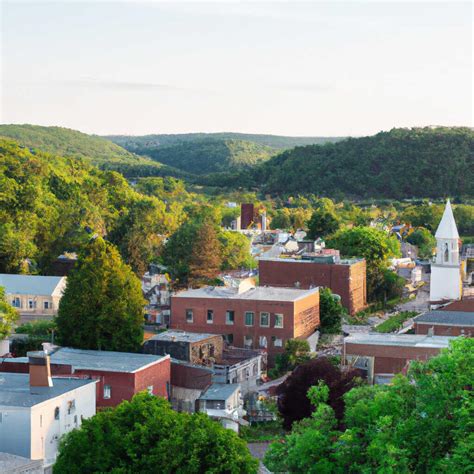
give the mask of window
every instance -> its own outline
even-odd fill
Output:
[[[228,335],[224,335],[224,339],[227,344],[232,344],[233,342],[233,334],[226,334]]]
[[[275,314],[275,320],[274,327],[277,328],[283,328],[283,314]]]
[[[214,316],[214,311],[212,310],[207,310],[207,323],[212,325]]]
[[[153,387],[154,389],[153,385],[151,385],[147,387],[147,390],[148,394],[153,395]]]
[[[48,301],[44,301],[44,309],[50,309],[50,302]]]
[[[68,402],[68,414],[71,414],[75,409],[75,400],[72,400]]]
[[[74,415],[74,425],[75,423],[76,427],[78,422],[77,415]]]
[[[283,347],[283,340],[281,338],[273,337],[272,340],[273,338],[274,347]]]
[[[254,324],[254,313],[252,312],[245,312],[245,325],[248,326],[253,326]]]
[[[235,324],[234,323],[235,317],[235,312],[233,311],[228,310],[227,312],[226,310],[226,324],[231,325]]]
[[[248,335],[244,336],[244,347],[247,348],[252,348],[253,344],[253,340],[252,336],[246,336]]]
[[[450,261],[449,260],[449,256],[448,243],[445,243],[444,260],[446,262]]]
[[[39,422],[40,426],[41,428],[42,426],[42,422],[43,418],[41,414],[40,417],[40,424]],[[0,419],[1,421],[1,417]]]
[[[109,385],[104,385],[103,392],[103,398],[106,399],[110,399],[111,397],[111,386]]]
[[[16,298],[13,298],[12,302],[12,306],[19,308],[21,308],[21,301],[19,297],[14,297]]]
[[[56,407],[54,411],[54,418],[55,420],[59,420],[60,416],[60,408],[58,407]]]
[[[266,336],[260,336],[259,339],[259,344],[261,348],[267,348],[267,340]]]
[[[270,323],[270,313],[266,312],[261,312],[260,315],[260,326],[263,327],[269,327]]]
[[[187,309],[186,312],[186,322],[189,323],[193,323],[193,310],[189,309]]]
[[[31,309],[35,309],[36,307],[36,302],[37,301],[29,299],[31,300],[28,300],[28,308]]]

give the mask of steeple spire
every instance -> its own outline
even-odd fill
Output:
[[[436,238],[447,239],[459,239],[459,236],[453,213],[449,198],[448,198],[446,205],[443,215],[435,235]]]

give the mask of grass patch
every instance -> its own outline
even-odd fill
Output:
[[[417,315],[418,313],[414,311],[403,311],[390,317],[386,320],[374,328],[375,331],[381,333],[389,333],[397,331],[402,328],[404,322],[409,319]]]
[[[280,420],[276,420],[274,421],[270,421],[254,423],[248,426],[242,426],[240,430],[240,437],[249,442],[256,442],[273,441],[278,440],[284,437],[287,433],[283,428]]]

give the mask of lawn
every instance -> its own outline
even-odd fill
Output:
[[[413,317],[417,315],[418,313],[414,311],[402,311],[390,317],[386,320],[374,328],[375,331],[382,333],[391,333],[397,331],[402,328],[404,322]]]

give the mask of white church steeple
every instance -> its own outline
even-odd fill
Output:
[[[452,209],[449,199],[448,200],[443,215],[435,235],[437,243],[436,254],[435,260],[431,266],[430,299],[431,302],[459,299],[461,296],[462,288],[459,253],[459,236]]]

